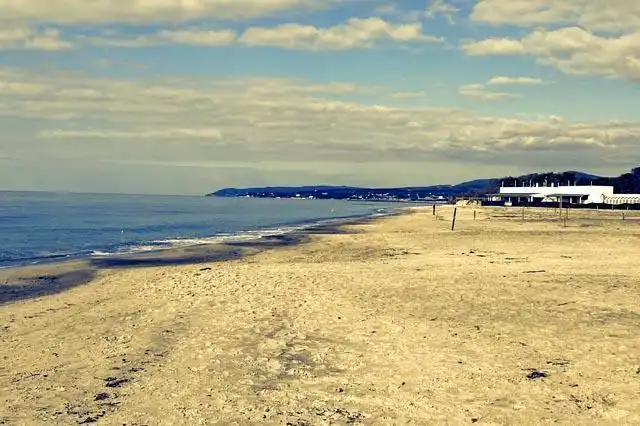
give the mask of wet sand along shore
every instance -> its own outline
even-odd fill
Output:
[[[128,425],[193,424],[569,424],[640,424],[640,261],[640,221],[629,212],[623,222],[617,212],[571,211],[566,229],[551,210],[528,210],[522,223],[519,210],[485,209],[459,208],[456,232],[450,232],[451,207],[438,207],[440,221],[427,209],[415,209],[413,213],[345,226],[340,233],[309,233],[308,241],[215,262],[147,265],[143,268],[92,268],[86,283],[44,296],[4,301],[0,306],[0,424],[88,423]]]

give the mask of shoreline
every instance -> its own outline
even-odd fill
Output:
[[[263,251],[307,243],[312,235],[333,234],[345,233],[344,228],[351,225],[362,224],[382,218],[405,214],[416,206],[396,208],[385,214],[374,214],[335,219],[326,219],[306,225],[298,224],[303,228],[286,231],[280,234],[258,236],[254,239],[241,239],[218,242],[204,243],[107,256],[93,256],[44,262],[36,264],[4,267],[0,269],[0,307],[7,304],[60,293],[78,286],[88,284],[97,277],[99,273],[116,269],[193,265],[247,258]]]
[[[277,241],[278,249],[245,248],[253,254],[221,262],[103,269],[88,283],[45,297],[0,305],[0,358],[12,361],[0,365],[0,423],[199,424],[566,424],[640,424],[640,401],[637,397],[639,371],[640,265],[636,260],[640,233],[640,214],[624,222],[619,215],[574,212],[566,227],[553,211],[529,209],[524,222],[518,210],[458,207],[456,231],[450,231],[453,206],[439,208],[435,217],[429,207],[408,209],[408,213],[341,226],[340,232],[321,228],[301,244]]]
[[[218,234],[202,237],[188,237],[163,240],[158,242],[170,242],[174,245],[146,248],[157,241],[139,241],[133,245],[129,251],[101,253],[98,249],[91,250],[91,253],[75,254],[61,254],[17,261],[13,264],[0,266],[0,273],[4,270],[35,267],[65,263],[89,261],[93,259],[100,259],[112,257],[124,258],[157,254],[169,250],[178,250],[198,246],[223,245],[229,242],[234,243],[240,241],[252,241],[300,232],[317,227],[336,224],[346,223],[350,221],[365,218],[393,215],[395,211],[412,208],[408,206],[403,208],[394,208],[390,213],[371,213],[364,215],[347,216],[335,218],[327,218],[296,222],[258,229],[239,231],[233,234]],[[256,236],[249,237],[252,233]],[[144,249],[137,250],[143,246]]]

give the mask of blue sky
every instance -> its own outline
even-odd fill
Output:
[[[224,186],[291,184],[422,185],[542,170],[582,169],[615,176],[638,164],[640,149],[640,119],[637,113],[640,86],[640,4],[619,0],[457,0],[413,1],[351,0],[164,0],[93,2],[78,0],[26,0],[0,3],[0,189],[200,194]]]

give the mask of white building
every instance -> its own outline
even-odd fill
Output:
[[[614,190],[613,186],[597,186],[589,185],[579,186],[575,185],[541,186],[537,184],[534,186],[510,187],[501,186],[499,193],[489,195],[489,201],[500,201],[504,200],[506,205],[516,202],[559,202],[573,204],[590,204],[594,203],[619,204],[628,204],[640,203],[640,194],[614,194]]]

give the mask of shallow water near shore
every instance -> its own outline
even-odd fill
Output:
[[[60,260],[129,254],[218,242],[258,239],[263,236],[278,235],[321,223],[331,223],[348,218],[386,214],[399,206],[385,203],[354,202],[331,200],[294,200],[135,195],[0,192],[0,267],[24,266]]]
[[[0,359],[9,360],[0,367],[0,424],[277,424],[529,424],[606,425],[640,424],[640,406],[638,401],[639,305],[637,249],[640,221],[610,212],[573,212],[566,224],[552,210],[528,209],[524,221],[520,210],[458,207],[456,231],[450,229],[453,207],[444,206],[433,216],[430,208],[372,220],[352,220],[350,225],[326,226],[245,242],[203,245],[124,256],[136,264],[93,268],[94,277],[63,269],[61,264],[32,266],[41,282],[31,286],[17,279],[9,280],[4,304],[0,303]],[[192,258],[198,251],[225,249],[249,252],[226,261],[175,263],[179,253]],[[43,270],[51,265],[61,268],[46,275]],[[84,285],[71,285],[74,279],[89,279]]]

